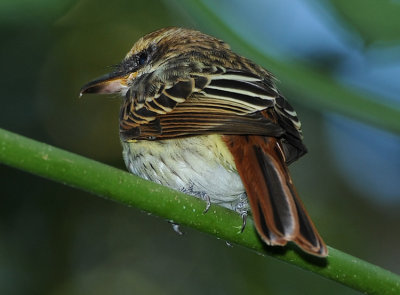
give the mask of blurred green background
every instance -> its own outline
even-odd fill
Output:
[[[294,106],[301,118],[309,154],[291,166],[294,180],[305,204],[321,234],[329,245],[400,274],[400,215],[400,140],[397,133],[400,127],[392,124],[388,132],[378,127],[388,125],[359,112],[364,103],[354,102],[342,95],[345,89],[371,102],[400,111],[399,91],[400,61],[400,3],[393,1],[292,0],[278,1],[174,1],[91,0],[27,1],[1,0],[0,5],[1,58],[0,79],[2,94],[0,113],[0,127],[124,169],[118,135],[119,98],[113,97],[89,96],[78,100],[79,88],[88,81],[109,71],[110,66],[119,62],[137,39],[147,33],[164,26],[182,26],[195,28],[228,41],[235,51],[252,58],[274,72],[280,81],[278,85]],[[264,258],[237,246],[229,247],[222,241],[185,227],[185,236],[178,236],[165,221],[138,211],[38,177],[0,165],[0,294],[354,294],[358,292],[268,257]],[[322,88],[319,79],[329,82]],[[378,114],[378,118],[385,119],[385,114]]]

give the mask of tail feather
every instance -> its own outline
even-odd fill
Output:
[[[258,233],[265,243],[269,245],[286,245],[287,241],[292,241],[306,252],[318,256],[327,256],[327,248],[317,231],[306,211],[297,193],[290,176],[285,161],[283,149],[279,140],[273,137],[251,136],[241,136],[232,135],[223,137],[234,158],[235,163],[245,187]]]

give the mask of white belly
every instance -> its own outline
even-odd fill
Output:
[[[217,203],[229,209],[237,211],[241,213],[247,210],[248,206],[245,191],[241,180],[236,168],[231,154],[224,143],[218,135],[208,135],[178,139],[158,141],[148,141],[122,142],[123,148],[123,156],[127,167],[130,172],[143,178],[169,187],[203,199],[209,199],[213,203]]]

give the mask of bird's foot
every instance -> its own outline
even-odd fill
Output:
[[[236,212],[238,212],[240,215],[242,219],[242,225],[240,230],[241,234],[244,230],[246,226],[247,219],[248,213],[248,203],[247,199],[245,195],[242,195],[239,200],[239,201],[234,208]]]

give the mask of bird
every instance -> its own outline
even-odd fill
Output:
[[[242,215],[244,227],[247,214],[251,212],[259,237],[267,246],[283,246],[294,242],[303,252],[319,257],[327,257],[328,250],[299,197],[288,169],[289,165],[307,153],[303,140],[301,125],[297,113],[276,87],[276,78],[266,69],[247,58],[233,52],[226,42],[196,30],[178,27],[167,27],[152,32],[139,39],[121,62],[114,66],[111,72],[84,85],[79,94],[119,94],[122,98],[119,120],[119,131],[125,164],[130,172],[143,178],[205,200],[208,208],[212,202]]]

